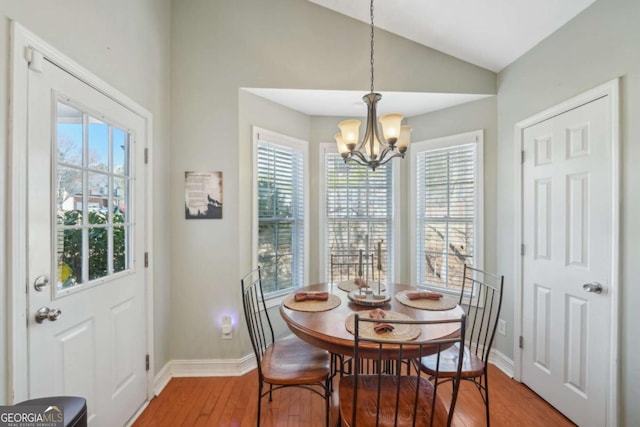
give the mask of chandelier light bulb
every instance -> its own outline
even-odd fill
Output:
[[[410,135],[413,129],[409,126],[401,126],[401,128],[398,140],[396,146],[398,150],[403,155],[407,150],[410,143]]]
[[[379,120],[382,126],[383,134],[384,138],[389,142],[389,145],[393,146],[396,142],[400,133],[401,123],[404,116],[400,114],[394,113],[392,114],[387,114],[382,116]]]
[[[350,151],[347,147],[343,140],[342,135],[341,133],[338,133],[334,135],[338,149],[338,150],[340,154],[343,158],[347,158],[349,155]]]
[[[342,139],[344,143],[350,151],[354,150],[358,141],[359,135],[360,120],[355,119],[351,119],[340,122],[338,126],[341,129]]]

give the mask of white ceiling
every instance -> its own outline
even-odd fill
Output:
[[[596,0],[378,0],[374,5],[374,22],[375,26],[463,60],[496,72],[501,70],[537,44],[594,2]],[[244,88],[250,92],[285,106],[312,116],[366,116],[366,106],[362,100],[363,92],[249,88]],[[378,113],[400,112],[407,118],[483,98],[489,95],[424,93],[380,92],[383,97],[378,106]],[[307,0],[369,24],[369,0]]]
[[[366,105],[362,100],[365,91],[293,90],[295,89],[287,89],[244,88],[245,90],[272,101],[311,116],[327,116],[366,117]],[[491,95],[462,94],[448,93],[423,93],[387,92],[381,91],[382,98],[377,105],[378,115],[394,112],[403,114],[407,118],[483,98]]]
[[[375,26],[463,60],[496,72],[501,70],[537,44],[594,2],[596,0],[378,0],[374,5],[374,22]],[[308,0],[314,3],[370,24],[369,0]]]

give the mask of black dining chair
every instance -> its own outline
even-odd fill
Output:
[[[262,278],[260,266],[247,274],[241,281],[243,300],[243,307],[250,338],[257,362],[258,378],[258,398],[257,425],[260,426],[262,398],[267,394],[272,401],[272,392],[278,389],[286,387],[299,387],[312,391],[325,399],[325,411],[326,425],[329,426],[330,378],[330,361],[328,352],[311,346],[294,335],[276,341],[274,337],[273,328],[266,308],[262,286]],[[267,390],[263,389],[268,386]]]
[[[343,251],[330,254],[330,283],[336,285],[344,281],[351,281],[359,277],[374,277],[374,253],[366,254],[361,250],[358,251]],[[344,355],[332,353],[331,357],[332,369],[332,373],[334,376],[339,373],[341,375],[346,372],[350,372],[351,368],[350,357],[345,360]]]
[[[464,309],[467,316],[467,342],[463,347],[463,361],[461,379],[473,382],[480,393],[485,407],[487,427],[490,427],[489,394],[488,377],[487,372],[490,353],[497,328],[497,324],[501,309],[504,277],[475,268],[464,265],[462,288],[459,303]],[[457,356],[460,349],[452,347],[444,351],[444,355],[434,355],[421,358],[419,364],[421,370],[432,377],[434,382],[450,380],[458,375],[457,370]]]
[[[455,408],[462,365],[462,345],[466,330],[464,313],[460,319],[432,320],[405,320],[377,319],[361,316],[356,313],[354,321],[354,373],[341,378],[339,386],[340,415],[341,425],[351,427],[450,426]],[[407,360],[420,359],[422,355],[433,354],[436,361],[436,370],[433,375],[438,379],[441,360],[444,350],[454,346],[459,349],[458,366],[453,381],[453,395],[448,409],[438,392],[439,383],[430,381],[414,369],[413,373],[408,368]],[[382,323],[392,326],[400,334],[392,340],[383,333],[378,334],[374,328]],[[438,328],[442,330],[448,327],[452,331],[441,339],[430,339],[427,331],[431,328]]]
[[[336,284],[342,281],[352,280],[358,277],[369,277],[373,278],[375,266],[373,253],[369,254],[362,254],[362,265],[360,262],[360,252],[349,251],[349,252],[332,253],[330,256],[330,282]]]

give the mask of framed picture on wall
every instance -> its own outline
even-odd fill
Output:
[[[184,184],[185,190],[185,219],[222,219],[223,191],[223,174],[221,171],[207,172],[202,172],[186,171]]]

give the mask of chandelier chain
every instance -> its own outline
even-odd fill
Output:
[[[371,84],[371,93],[375,92],[374,91],[374,4],[373,0],[371,0],[370,5],[371,32],[371,37],[370,62]]]
[[[356,119],[345,120],[339,123],[340,133],[335,135],[338,149],[345,162],[350,161],[369,167],[374,171],[380,166],[385,164],[395,157],[404,158],[409,144],[409,135],[412,129],[408,126],[402,126],[403,115],[397,113],[385,114],[378,120],[376,106],[382,97],[381,93],[375,93],[374,82],[374,56],[375,52],[374,35],[375,31],[374,20],[374,0],[370,0],[370,92],[362,97],[367,107],[367,114],[364,137],[360,141],[359,136],[361,121]],[[382,127],[377,126],[379,120]]]

